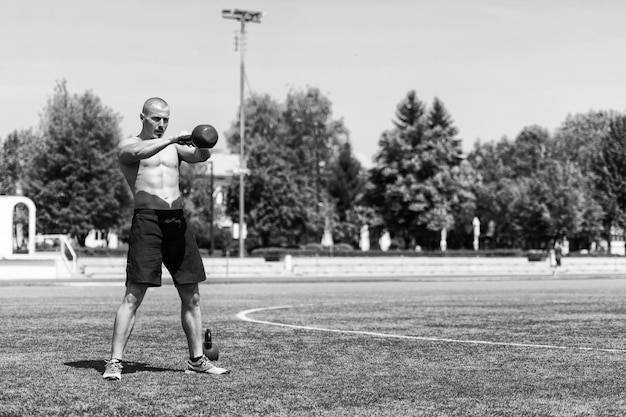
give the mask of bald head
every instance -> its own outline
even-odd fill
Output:
[[[154,106],[156,106],[160,108],[166,108],[170,105],[164,100],[160,98],[156,97],[153,97],[146,100],[143,106],[142,113],[145,115],[150,114],[153,107]]]
[[[169,106],[166,101],[156,96],[145,101],[140,118],[142,122],[142,131],[139,136],[143,139],[152,138],[161,138],[168,127],[170,111]]]

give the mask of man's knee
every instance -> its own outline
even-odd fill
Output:
[[[200,304],[200,295],[199,290],[197,284],[189,284],[187,285],[181,285],[178,289],[181,300],[183,307],[192,308],[199,308]]]
[[[122,302],[122,306],[126,308],[132,309],[136,309],[140,306],[143,299],[147,290],[147,286],[135,284],[130,283],[127,287],[125,295]]]

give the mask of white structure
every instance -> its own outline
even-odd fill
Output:
[[[624,238],[624,231],[622,228],[615,226],[611,226],[610,231],[610,253],[614,255],[619,255],[623,256],[626,255],[626,244]]]
[[[119,245],[119,242],[117,234],[113,232],[109,232],[108,234],[101,230],[91,230],[87,236],[85,240],[85,246],[91,248],[102,248],[117,249]]]
[[[370,240],[369,229],[368,225],[363,225],[360,230],[360,235],[359,246],[362,251],[366,252],[370,250]]]
[[[321,245],[324,247],[332,247],[334,244],[332,234],[329,228],[325,228],[321,241]]]
[[[379,245],[381,250],[384,252],[388,251],[391,245],[391,238],[389,232],[385,229],[379,240]]]
[[[36,207],[33,201],[26,197],[20,196],[0,196],[0,279],[18,279],[65,278],[70,277],[76,272],[76,254],[73,250],[66,235],[36,235]],[[16,230],[14,234],[14,217],[15,209],[18,204],[24,204],[28,210],[28,237],[23,237],[23,230]],[[36,253],[36,240],[43,242],[52,242],[59,241],[59,252],[44,252]],[[26,242],[27,253],[15,253],[14,246],[18,247],[22,246],[22,242]],[[67,256],[68,251],[71,257]]]
[[[440,241],[440,248],[442,252],[445,252],[447,249],[447,230],[446,228],[442,228],[441,230]]]
[[[28,237],[27,246],[29,255],[35,255],[35,238],[36,216],[35,218],[36,208],[34,202],[27,197],[19,196],[0,196],[0,259],[13,257],[14,253],[13,249],[14,243],[13,234],[14,215],[15,207],[19,204],[24,204],[28,209],[29,218],[28,225]]]
[[[480,226],[480,221],[478,217],[474,217],[472,221],[474,239],[473,240],[473,247],[475,251],[478,251],[479,247]]]
[[[569,246],[570,248],[569,242],[566,236],[562,238],[562,254],[563,256],[567,256],[569,253]]]

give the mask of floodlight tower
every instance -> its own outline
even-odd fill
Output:
[[[242,46],[245,38],[245,24],[248,22],[257,23],[261,23],[262,12],[236,9],[224,9],[222,12],[222,18],[236,20],[240,22],[239,46],[240,58],[240,150],[239,177],[240,181],[239,192],[239,257],[243,259],[245,250],[244,239],[244,178],[246,169],[244,153],[245,120],[244,99],[245,62],[244,57],[245,48]]]

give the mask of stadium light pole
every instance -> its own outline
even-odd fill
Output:
[[[215,206],[214,199],[214,166],[213,161],[209,161],[210,165],[210,211],[210,251],[210,255],[213,255],[214,249],[214,210]]]
[[[245,24],[248,22],[257,23],[261,23],[262,12],[236,9],[224,9],[221,16],[226,19],[236,20],[240,22],[239,48],[240,56],[240,156],[239,177],[240,181],[239,188],[239,257],[243,259],[245,250],[244,239],[244,211],[245,207],[244,200],[244,184],[245,170],[244,145],[245,123],[244,96],[245,87],[244,83],[245,77],[244,43],[245,35]]]

